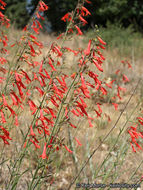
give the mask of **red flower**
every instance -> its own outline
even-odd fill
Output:
[[[92,14],[83,6],[82,6],[81,10],[85,12],[85,16],[90,15]]]
[[[31,54],[34,55],[35,55],[35,51],[33,47],[30,42],[29,40],[28,43],[28,44],[31,50]]]
[[[78,128],[76,126],[71,123],[69,123],[71,127],[76,128]]]
[[[32,125],[30,127],[30,135],[32,136],[36,136],[33,130]]]
[[[39,92],[42,97],[44,95],[44,91],[39,88],[40,87],[35,87]]]
[[[1,113],[2,123],[6,123],[6,122],[3,111],[1,109],[0,111]]]
[[[102,45],[106,45],[106,41],[105,43],[100,37],[97,37],[97,38]]]
[[[7,5],[4,1],[0,0],[0,3],[5,7]]]
[[[88,45],[87,50],[84,51],[84,53],[87,57],[90,53],[91,43],[92,41],[90,39]]]
[[[39,11],[43,12],[47,10],[48,10],[48,6],[42,1],[40,1],[39,4]]]
[[[87,24],[88,22],[80,15],[79,14],[79,18],[83,23],[83,25]]]
[[[42,155],[40,157],[43,159],[49,158],[46,156],[46,149],[47,143],[45,143]]]
[[[82,145],[79,140],[75,137],[75,139],[79,146],[83,146]]]
[[[72,20],[71,19],[71,15],[70,17],[69,13],[67,13],[60,19],[64,21],[64,22]]]
[[[88,0],[84,0],[87,2],[85,3],[91,4],[91,1]]]
[[[112,103],[116,111],[118,108],[118,104],[114,103]]]
[[[3,105],[6,106],[8,105],[5,97],[3,93],[2,95],[3,99]]]
[[[127,76],[123,74],[123,81],[125,82],[129,82],[129,80]]]
[[[77,30],[78,31],[78,35],[83,35],[82,31],[80,29],[76,24],[75,27]]]
[[[66,150],[70,153],[73,153],[69,148],[65,145]]]
[[[103,72],[103,71],[102,67],[98,64],[98,62],[93,59],[94,60],[92,60],[94,64],[95,64],[99,71]]]
[[[18,117],[19,116],[15,115],[15,125],[18,126],[19,126]]]

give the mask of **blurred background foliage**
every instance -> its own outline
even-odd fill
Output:
[[[95,24],[105,27],[107,27],[107,23],[109,23],[109,22],[113,24],[119,23],[124,27],[126,28],[131,25],[134,31],[138,31],[142,32],[143,30],[143,4],[142,0],[91,0],[92,4],[85,4],[86,8],[93,14],[91,16],[87,18],[88,24],[87,28],[85,29],[94,28]],[[6,7],[5,13],[11,20],[15,27],[19,28],[23,28],[28,22],[31,16],[34,12],[39,1],[40,0],[4,0],[7,4],[7,9]],[[59,19],[63,16],[68,12],[72,11],[76,6],[78,0],[51,0],[53,1],[46,0],[42,0],[49,6],[49,10],[45,13],[45,18],[49,21],[45,23],[49,23],[50,30],[56,32],[61,32],[65,27],[65,23]]]

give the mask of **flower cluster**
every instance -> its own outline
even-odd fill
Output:
[[[95,112],[95,117],[91,117],[88,111],[88,104],[86,102],[97,95],[103,98],[107,95],[109,90],[113,89],[113,85],[117,82],[114,78],[108,82],[100,77],[104,72],[104,66],[105,58],[102,51],[105,51],[106,44],[98,34],[95,39],[90,39],[86,48],[75,50],[69,47],[60,46],[56,41],[52,43],[47,54],[43,57],[41,56],[44,45],[39,41],[37,36],[42,28],[39,19],[44,19],[43,12],[48,10],[48,6],[41,0],[32,19],[32,24],[24,28],[22,36],[19,41],[11,45],[10,48],[18,47],[18,52],[16,52],[16,57],[14,57],[14,66],[7,61],[6,56],[0,56],[0,72],[2,75],[0,78],[1,89],[0,110],[0,137],[5,144],[9,144],[9,140],[12,140],[8,129],[10,119],[12,120],[11,127],[20,126],[19,114],[24,112],[27,107],[31,114],[32,120],[27,131],[24,146],[25,148],[31,145],[37,149],[41,149],[41,144],[44,144],[43,152],[41,156],[44,159],[48,158],[51,151],[59,151],[63,146],[69,153],[73,153],[68,147],[65,136],[64,139],[61,134],[62,128],[64,126],[70,127],[76,130],[77,127],[73,120],[82,118],[87,119],[90,127],[94,127],[94,121],[103,114],[101,102],[96,102],[94,110]],[[62,17],[63,22],[68,22],[68,29],[66,33],[73,33],[76,28],[77,35],[82,35],[83,33],[79,26],[85,26],[87,23],[85,17],[91,14],[81,2],[76,6],[75,13],[68,13]],[[60,71],[60,68],[63,64],[63,58],[66,52],[72,52],[77,59],[76,72],[68,75],[62,71]],[[2,32],[1,33],[0,42],[2,42],[1,54],[4,55],[9,51],[6,49],[8,40],[6,35]],[[117,93],[111,98],[113,99],[117,98],[121,99],[121,91],[125,91],[126,89],[117,84]],[[0,19],[1,25],[9,26],[7,18],[0,12]],[[125,83],[129,82],[129,78],[124,74],[122,76],[122,81]],[[0,9],[4,9],[6,5],[2,0],[0,0],[1,5]],[[75,140],[80,147],[81,145],[80,140],[76,137],[72,139]],[[129,62],[123,61],[122,64],[128,64],[128,68],[132,68]],[[118,103],[112,102],[113,105],[117,111]],[[105,112],[105,116],[108,117],[108,121],[112,120]],[[67,34],[63,33],[58,38],[63,37]],[[86,0],[85,3],[92,3]],[[117,75],[120,71],[119,69],[116,73]],[[32,98],[36,95],[36,99]]]

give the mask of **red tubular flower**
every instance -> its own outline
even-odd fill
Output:
[[[57,87],[55,83],[53,83],[53,87],[56,94],[60,96],[62,98],[63,98],[63,94],[61,92]]]
[[[92,60],[93,62],[96,66],[99,71],[103,72],[103,71],[102,67],[98,64],[98,62],[93,59]]]
[[[0,3],[5,7],[7,5],[4,1],[0,0]]]
[[[87,57],[90,53],[90,51],[92,39],[91,41],[90,39],[88,45],[87,50],[84,51],[84,53]]]
[[[71,123],[69,123],[71,127],[76,128],[78,128],[76,126]]]
[[[130,144],[133,150],[133,152],[137,152],[136,151],[132,143],[130,141]]]
[[[82,113],[86,115],[87,117],[88,115],[82,104],[81,104],[77,101],[76,100],[77,105],[76,106],[80,108]]]
[[[86,3],[91,4],[91,1],[87,0],[85,0]]]
[[[60,19],[64,21],[64,22],[72,20],[71,19],[71,17],[69,13],[67,13]]]
[[[51,100],[52,104],[56,106],[58,109],[59,106],[54,99],[53,95],[50,100]]]
[[[75,27],[77,30],[78,31],[78,35],[83,35],[82,31],[80,29],[76,24]]]
[[[88,118],[89,127],[93,127],[93,125],[90,118]]]
[[[74,108],[71,110],[72,113],[78,117],[79,117],[80,114],[77,113]]]
[[[18,117],[19,116],[15,115],[15,125],[18,126],[19,126]]]
[[[101,114],[102,112],[102,110],[100,106],[102,104],[98,103],[97,102],[97,106],[100,112]]]
[[[19,82],[20,87],[24,88],[25,90],[26,88],[26,86],[22,83],[24,82],[20,81]]]
[[[112,86],[107,83],[104,84],[109,88],[112,88]]]
[[[42,30],[43,28],[39,21],[37,19],[36,21],[37,25],[38,23],[39,29],[41,28]],[[35,40],[35,42],[36,42],[36,41]]]
[[[52,69],[52,71],[56,71],[56,70],[53,65],[51,58],[48,57],[49,61],[50,62],[48,62]]]
[[[46,85],[46,84],[43,78],[42,77],[38,77],[38,79],[40,83],[41,87],[45,87]]]
[[[87,89],[87,87],[84,81],[84,77],[83,77],[82,73],[80,73],[81,79],[81,81],[83,89]]]
[[[100,90],[102,91],[103,95],[107,95],[107,90],[103,87],[101,87]]]
[[[39,11],[43,12],[47,10],[48,10],[49,7],[42,1],[40,1],[39,4]]]
[[[131,64],[127,61],[128,67],[128,69],[132,69],[132,68]]]
[[[68,118],[68,112],[69,112],[67,107],[66,106],[65,113],[65,117]]]
[[[0,109],[1,115],[2,123],[6,123],[6,122],[3,111],[1,110]]]
[[[79,140],[75,137],[75,139],[79,146],[83,146],[82,145]]]
[[[46,70],[45,68],[44,70],[46,75],[48,79],[52,78],[50,76]]]
[[[79,17],[80,21],[84,22],[83,23],[83,25],[87,24],[88,23],[80,14]]]
[[[36,149],[40,149],[40,146],[37,144],[38,142],[37,143],[31,139],[30,140],[34,145]]]
[[[83,6],[81,8],[81,10],[82,10],[85,12],[85,16],[90,15],[92,14],[87,10],[88,9]]]
[[[65,33],[61,33],[57,38],[57,39],[61,39],[64,34]]]
[[[48,77],[43,74],[44,73],[38,72],[41,76],[41,78],[45,79],[46,78]]]
[[[43,160],[44,159],[48,158],[46,154],[46,149],[47,143],[45,143],[42,155],[40,156]]]
[[[112,103],[116,111],[118,108],[118,104],[114,103]]]
[[[73,153],[66,145],[64,146],[66,150],[70,153]]]
[[[44,95],[44,91],[39,88],[40,87],[35,87],[39,92],[42,97]]]
[[[18,73],[15,71],[15,78],[17,82],[20,82],[22,78],[23,75]]]
[[[0,135],[0,138],[3,140],[4,144],[8,144],[9,146],[9,142],[6,140],[8,138],[5,136]]]
[[[102,45],[106,45],[106,41],[105,43],[100,37],[97,37],[97,38]]]
[[[48,107],[47,108],[50,112],[53,118],[56,118],[56,114],[55,116],[53,109]]]
[[[22,99],[23,97],[23,93],[21,88],[19,84],[20,83],[15,82],[15,84],[16,84],[19,91],[19,95],[20,95]]]
[[[34,111],[32,113],[32,115],[35,114],[35,113],[37,109],[37,107],[34,102],[30,99],[29,98],[28,103],[30,107],[30,110]]]
[[[57,54],[57,56],[61,57],[63,54],[60,50],[60,47],[58,46],[54,46],[54,44],[52,44],[51,48],[53,52]]]
[[[88,107],[87,106],[82,97],[81,96],[79,97],[81,101],[84,108]]]
[[[123,81],[125,82],[129,82],[129,80],[127,76],[123,74]]]
[[[31,82],[31,80],[28,75],[25,71],[21,69],[22,72],[28,81]]]
[[[17,104],[21,103],[20,104],[22,103],[18,97],[13,90],[10,95],[12,94],[16,99],[17,100]]]
[[[16,115],[15,111],[8,105],[7,106],[7,107],[11,113],[12,116]]]
[[[35,55],[35,51],[33,47],[30,42],[29,40],[28,43],[28,44],[31,50],[31,55]]]
[[[3,105],[6,106],[8,105],[5,97],[3,93],[2,95],[3,99]]]
[[[32,125],[30,127],[30,136],[36,136],[33,130]]]
[[[0,125],[0,128],[4,134],[4,135],[7,139],[11,140],[10,136],[9,138],[9,133],[4,127]]]
[[[76,108],[76,110],[83,118],[84,114],[79,110],[81,109]]]
[[[101,112],[100,114],[97,110],[93,110],[96,112],[97,116],[97,117],[101,117]]]
[[[143,118],[141,117],[139,117],[137,118],[139,123],[142,125],[143,125]]]

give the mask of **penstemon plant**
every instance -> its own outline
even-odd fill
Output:
[[[113,109],[118,110],[118,104],[122,99],[122,95],[126,90],[125,85],[130,82],[124,72],[126,66],[130,71],[133,67],[127,60],[122,61],[123,67],[123,71],[117,70],[113,76],[108,78],[104,77],[104,67],[105,59],[103,52],[106,47],[106,42],[104,42],[99,34],[95,30],[95,39],[89,39],[86,48],[75,49],[65,46],[65,42],[69,40],[73,37],[77,37],[83,35],[81,28],[87,24],[86,17],[92,14],[85,8],[86,4],[92,3],[87,0],[79,0],[74,11],[63,16],[61,20],[67,23],[66,31],[58,36],[56,41],[51,43],[50,47],[45,47],[43,43],[38,39],[42,26],[39,21],[44,19],[43,12],[48,10],[48,6],[44,2],[40,0],[38,5],[28,25],[24,27],[22,35],[15,43],[11,43],[8,39],[5,28],[9,31],[10,26],[8,18],[0,12],[1,35],[0,40],[0,106],[0,139],[4,145],[1,151],[1,169],[6,162],[8,169],[8,176],[3,185],[5,189],[15,189],[19,188],[22,179],[26,174],[30,177],[27,181],[27,189],[43,189],[46,182],[52,184],[54,176],[50,171],[50,166],[60,158],[54,158],[59,152],[71,155],[76,169],[77,175],[71,183],[68,189],[72,188],[71,187],[94,154],[96,150],[92,152],[88,150],[88,158],[79,170],[75,144],[80,147],[83,145],[75,132],[80,130],[80,123],[88,122],[89,128],[93,128],[97,120],[106,118],[109,123],[111,120],[110,116],[104,111],[102,104],[105,102],[112,103]],[[138,126],[143,124],[143,117],[137,117],[139,123],[135,127],[131,126],[127,131],[131,137],[131,145],[135,153],[134,143],[140,149],[142,148],[136,140],[143,137],[142,133]],[[72,53],[75,58],[74,71],[67,71],[64,67],[65,56]],[[11,158],[4,158],[4,152],[8,145],[12,147],[14,152]],[[36,163],[34,167],[25,165],[27,162],[31,163],[34,156]],[[0,9],[5,9],[6,5],[4,1],[0,0]],[[90,113],[90,107],[93,100],[97,103],[91,106],[94,112],[94,117]],[[92,179],[96,179],[97,173],[94,174],[92,163],[90,163],[92,170]],[[29,118],[22,123],[21,118],[25,117],[26,112]],[[44,55],[44,48],[49,50]],[[102,165],[99,170],[100,173]]]

